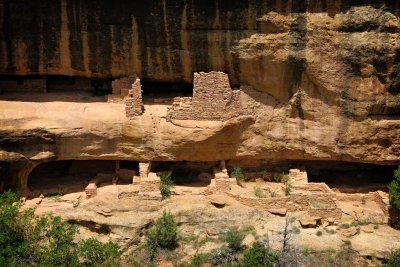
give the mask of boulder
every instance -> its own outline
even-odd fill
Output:
[[[274,209],[268,209],[267,211],[272,214],[280,216],[286,216],[287,210],[286,208],[280,208],[282,209],[276,208],[272,208]]]
[[[303,216],[299,219],[300,225],[304,228],[314,228],[320,225],[321,225],[321,217],[309,216],[311,215],[307,214]]]
[[[357,235],[359,233],[357,229],[354,227],[350,227],[352,228],[345,229],[342,233],[343,235],[347,237],[351,237]]]
[[[218,208],[221,208],[227,205],[227,196],[223,195],[213,195],[208,197],[210,201],[211,204]]]
[[[250,234],[246,235],[241,244],[244,246],[249,247],[254,243],[255,239],[256,238],[252,235],[254,234]]]

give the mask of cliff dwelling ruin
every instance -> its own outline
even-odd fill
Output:
[[[0,193],[10,190],[19,194],[23,208],[35,208],[38,215],[53,212],[77,226],[84,236],[99,236],[102,241],[115,240],[127,258],[144,244],[146,231],[155,224],[157,216],[168,210],[175,214],[182,237],[175,248],[182,260],[223,248],[226,242],[216,242],[229,229],[249,229],[239,251],[260,240],[271,240],[271,246],[279,247],[284,225],[290,222],[296,248],[313,247],[325,251],[331,246],[337,250],[350,243],[357,255],[372,264],[374,258],[382,262],[392,245],[400,248],[400,232],[393,228],[394,217],[400,219],[400,212],[391,206],[388,187],[400,162],[400,1],[234,1],[224,0],[204,2],[200,1],[55,1],[48,5],[36,0],[28,1],[1,0],[0,5]]]

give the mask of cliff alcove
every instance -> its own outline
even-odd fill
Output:
[[[101,160],[82,160],[78,161],[72,160],[61,160],[63,161],[58,161],[43,163],[34,168],[28,177],[28,186],[33,196],[41,194],[46,195],[53,195],[55,194],[62,195],[75,192],[83,192],[90,181],[94,177],[99,173],[109,173],[112,177],[115,173],[115,161]],[[111,184],[111,176],[108,182],[108,184]]]
[[[177,1],[173,0],[101,1],[22,1],[0,0],[0,190],[10,189],[20,193],[27,207],[37,208],[37,212],[58,212],[68,221],[78,224],[83,234],[96,235],[96,226],[107,228],[100,238],[117,240],[127,256],[143,243],[146,230],[163,210],[170,210],[176,215],[183,238],[177,249],[188,257],[199,251],[207,253],[219,244],[209,244],[220,231],[249,224],[257,234],[246,239],[261,239],[271,234],[278,240],[284,218],[295,217],[294,226],[302,228],[295,245],[328,249],[327,244],[337,248],[350,240],[359,254],[382,259],[393,243],[400,247],[400,233],[388,227],[389,205],[387,185],[393,178],[393,172],[400,163],[400,1],[340,0],[309,1],[231,0]],[[161,174],[171,171],[173,183],[169,200],[160,193]],[[191,234],[208,244],[182,244]],[[325,232],[316,238],[318,229]],[[347,223],[350,230],[340,228]],[[55,200],[48,195],[62,196]]]

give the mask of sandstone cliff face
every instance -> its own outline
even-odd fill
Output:
[[[231,1],[226,0],[194,1],[57,1],[49,5],[41,1],[14,1],[0,0],[0,73],[24,75],[37,74],[58,74],[97,78],[119,77],[137,73],[140,78],[147,81],[192,82],[193,72],[217,70],[228,73],[232,85],[243,87],[245,103],[251,114],[221,123],[172,123],[165,121],[163,112],[153,111],[149,106],[142,117],[129,121],[125,120],[122,106],[115,104],[63,103],[24,104],[2,101],[0,144],[5,159],[18,157],[5,152],[17,152],[29,158],[42,151],[51,151],[60,159],[198,160],[255,160],[262,159],[331,160],[388,164],[400,163],[400,1]]]

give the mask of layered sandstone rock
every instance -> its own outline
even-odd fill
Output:
[[[400,75],[399,1],[378,1],[374,5],[344,1],[211,1],[207,3],[160,1],[140,1],[119,3],[104,1],[98,3],[93,1],[77,2],[62,1],[46,5],[39,1],[32,1],[21,4],[3,0],[0,7],[0,74],[74,75],[96,79],[116,78],[136,73],[144,81],[193,82],[193,71],[223,71],[228,74],[231,87],[241,88],[241,101],[245,114],[223,121],[167,121],[167,106],[146,105],[142,115],[126,120],[124,103],[103,103],[52,101],[34,102],[0,101],[0,155],[11,155],[0,163],[6,165],[6,175],[12,175],[30,162],[29,158],[41,152],[52,152],[57,160],[76,159],[98,159],[152,161],[199,161],[232,160],[238,162],[262,160],[328,160],[385,164],[398,164],[400,160]]]

